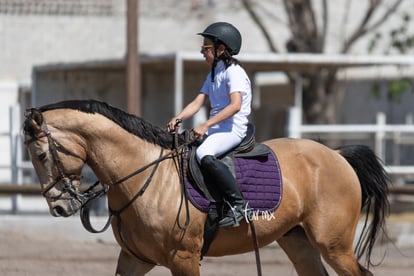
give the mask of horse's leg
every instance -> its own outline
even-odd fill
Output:
[[[135,257],[128,254],[125,251],[121,250],[118,260],[118,262],[116,272],[116,276],[140,276],[144,275],[152,269],[152,268],[156,265],[147,263],[140,261]]]
[[[293,264],[298,275],[303,276],[309,275],[310,276],[324,276],[328,275],[326,270],[322,263],[320,253],[316,248],[312,246],[307,237],[305,232],[301,226],[296,226],[279,239],[277,241],[278,243],[285,252]]]
[[[326,262],[333,268],[338,275],[348,276],[349,275],[355,276],[356,275],[370,275],[369,271],[365,270],[358,264],[353,250],[354,230],[356,227],[356,222],[346,222],[346,219],[335,218],[326,219],[326,221],[332,222],[325,225],[320,225],[316,226],[316,222],[304,224],[304,228],[309,238],[319,249]],[[334,221],[337,223],[332,223]]]

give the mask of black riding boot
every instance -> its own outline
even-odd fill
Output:
[[[244,215],[244,210],[246,206],[245,201],[239,189],[238,189],[236,181],[227,166],[215,158],[214,156],[209,155],[204,157],[201,161],[201,166],[202,170],[208,174],[217,184],[216,186],[218,187],[224,196],[224,197],[230,206],[229,210],[227,212],[219,222],[219,227],[235,227],[239,226],[239,222],[243,219]]]

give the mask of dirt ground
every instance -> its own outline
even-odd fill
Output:
[[[53,276],[57,275],[62,276],[114,275],[119,248],[115,242],[98,239],[94,241],[71,240],[63,235],[59,238],[50,235],[48,231],[40,228],[35,228],[20,230],[14,228],[0,227],[0,275],[11,276]],[[414,269],[414,245],[406,246],[404,244],[395,246],[391,244],[386,244],[375,248],[374,261],[379,261],[384,257],[382,264],[377,267],[371,268],[375,275],[385,275],[412,276]],[[222,275],[231,275],[246,276],[256,275],[255,256],[253,252],[241,255],[217,258],[205,258],[201,263],[201,275],[205,276]],[[291,264],[280,248],[273,244],[260,250],[262,265],[263,275],[296,275]],[[157,267],[147,275],[171,275],[165,268]],[[331,276],[336,274],[330,270]],[[66,230],[58,230],[62,233]]]

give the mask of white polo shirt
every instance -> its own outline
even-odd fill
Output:
[[[244,69],[239,65],[232,64],[226,70],[224,62],[220,60],[217,64],[215,70],[215,78],[213,83],[211,80],[211,72],[208,74],[200,92],[208,95],[210,102],[211,109],[210,112],[210,117],[214,116],[230,103],[230,94],[234,92],[240,92],[242,100],[241,109],[234,115],[230,118],[210,128],[208,132],[210,134],[217,132],[232,132],[242,138],[245,136],[247,128],[248,118],[251,112],[251,86],[250,81]]]

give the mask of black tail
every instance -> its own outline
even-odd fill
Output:
[[[362,191],[362,208],[366,208],[366,217],[362,232],[355,249],[358,260],[366,253],[366,263],[368,267],[371,265],[371,254],[376,240],[380,232],[386,234],[385,225],[385,218],[388,216],[390,207],[388,199],[388,195],[390,179],[381,162],[375,154],[369,147],[362,145],[353,145],[351,146],[344,146],[337,148],[338,152],[345,158],[355,171],[358,177]],[[372,216],[372,221],[368,225],[368,217],[371,212]]]

